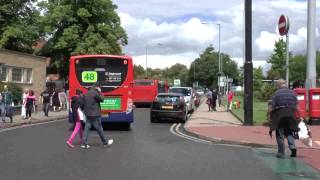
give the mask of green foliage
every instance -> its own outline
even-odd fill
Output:
[[[13,0],[15,1],[2,0],[0,3],[0,48],[3,48],[18,51],[26,52],[31,53],[33,52],[32,48],[32,44],[39,38],[40,34],[40,29],[38,25],[39,15],[39,11],[31,4],[37,1],[33,0]]]
[[[18,104],[20,103],[22,99],[22,95],[23,91],[21,87],[13,83],[1,83],[0,81],[0,92],[3,92],[4,85],[7,85],[8,86],[8,90],[11,91],[14,104]]]
[[[75,1],[65,0],[48,0],[39,3],[39,7],[45,11],[41,19],[42,31],[43,29],[45,37],[50,37],[47,43],[39,54],[52,57],[53,62],[61,69],[64,70],[61,74],[66,77],[67,73],[67,65],[68,60],[71,55],[86,54],[122,54],[121,45],[127,44],[127,36],[124,29],[120,25],[120,19],[115,10],[117,7],[113,4],[111,0],[92,0],[88,1],[80,0]]]
[[[253,89],[254,93],[256,91],[260,91],[263,83],[262,81],[264,78],[262,71],[262,68],[260,67],[258,68],[254,68],[253,71]]]
[[[282,39],[278,40],[280,41],[275,42],[275,45],[274,52],[268,60],[267,62],[271,64],[272,66],[268,73],[268,79],[278,79],[282,78],[285,79],[285,77],[286,69],[284,68],[286,65],[286,44],[284,40]]]
[[[260,91],[256,91],[255,93],[255,97],[260,100],[262,101],[266,101],[271,99],[271,98],[274,94],[277,89],[276,88],[273,84],[266,83],[265,82],[262,86]]]
[[[134,79],[143,79],[145,76],[145,72],[144,68],[140,65],[134,65]]]
[[[201,55],[200,53],[200,57],[194,60],[191,65],[188,74],[189,82],[193,82],[194,72],[194,67],[195,69],[195,80],[199,82],[199,84],[203,85],[207,87],[215,87],[217,86],[219,67],[219,53],[210,45]],[[236,80],[234,81],[238,81],[239,77],[239,72],[237,68],[237,64],[233,61],[230,59],[229,55],[222,53],[221,54],[221,60],[224,74],[230,78],[232,78]]]

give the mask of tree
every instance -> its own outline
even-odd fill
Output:
[[[176,64],[172,66],[168,69],[167,68],[167,72],[165,76],[165,77],[169,82],[173,82],[174,79],[179,79],[181,80],[181,84],[182,86],[186,86],[189,85],[188,82],[188,69],[185,65],[177,63],[178,64]]]
[[[269,58],[267,62],[271,64],[272,66],[268,73],[268,79],[278,79],[282,78],[285,79],[286,72],[286,68],[284,68],[286,65],[286,44],[283,39],[278,40],[280,41],[275,42],[275,46],[274,51],[270,58]]]
[[[121,45],[127,44],[127,36],[124,29],[120,25],[120,19],[115,10],[118,7],[112,3],[111,0],[92,0],[88,1],[84,0],[50,0],[46,1],[42,1],[39,5],[43,9],[42,24],[44,33],[45,31],[45,36],[48,40],[40,54],[43,55],[49,56],[62,72],[63,77],[67,75],[67,63],[70,55],[87,54],[122,54]]]
[[[263,72],[262,73],[262,68],[260,67],[256,68],[254,68],[253,71],[253,90],[254,92],[259,91],[260,91],[263,84],[262,80],[264,79]]]
[[[0,48],[4,48],[6,49],[24,52],[31,53],[33,52],[32,45],[37,41],[40,36],[40,29],[38,25],[39,15],[39,11],[31,4],[37,1],[35,0],[16,0],[12,1],[6,0],[2,0],[0,3]]]
[[[144,68],[140,65],[134,65],[134,79],[143,79],[145,76],[145,72]]]
[[[215,51],[215,50],[210,44],[210,46],[206,48],[204,52],[200,55],[200,57],[194,60],[191,65],[188,74],[189,82],[193,82],[193,81],[194,65],[196,74],[195,80],[199,82],[199,84],[203,85],[207,87],[212,87],[217,85],[219,68],[219,53]],[[223,68],[224,75],[225,75],[236,80],[237,82],[239,71],[238,73],[237,64],[233,61],[231,60],[229,55],[222,53],[221,54],[221,60]]]

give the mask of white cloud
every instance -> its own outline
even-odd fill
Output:
[[[273,51],[275,42],[279,39],[278,35],[276,34],[265,31],[263,31],[259,34],[261,35],[255,40],[255,43],[258,47],[260,52],[271,52]]]

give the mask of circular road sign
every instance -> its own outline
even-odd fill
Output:
[[[283,15],[281,15],[279,19],[278,25],[278,29],[281,36],[282,36],[287,34],[289,30],[289,20],[287,16]]]

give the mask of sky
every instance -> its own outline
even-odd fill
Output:
[[[148,67],[155,68],[166,68],[178,63],[184,64],[189,67],[191,62],[207,47],[211,44],[218,52],[219,36],[219,23],[221,36],[220,45],[220,51],[227,54],[242,67],[243,64],[244,40],[244,0],[228,0],[224,1],[218,0],[112,0],[118,7],[117,11],[121,19],[121,24],[128,34],[128,45],[123,47],[124,53],[133,56],[134,63],[146,67],[146,51],[147,53]],[[252,27],[253,63],[254,67],[260,66],[267,68],[266,61],[271,55],[273,51],[275,41],[282,37],[278,33],[277,25],[280,15],[284,14],[288,16],[290,20],[289,41],[290,42],[289,49],[294,54],[302,54],[306,53],[307,39],[307,0],[252,0]],[[320,22],[319,14],[320,6],[320,0],[317,0],[316,45],[318,50],[320,46],[320,34],[319,36]]]

